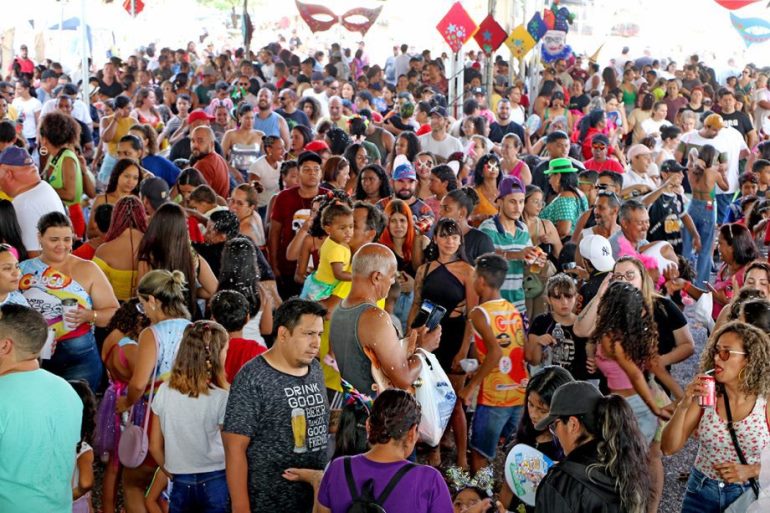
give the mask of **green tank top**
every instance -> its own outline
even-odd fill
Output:
[[[76,168],[75,178],[76,182],[75,189],[75,195],[73,201],[64,201],[65,205],[69,206],[80,203],[83,195],[83,180],[80,168],[80,163],[75,152],[69,149],[63,149],[49,161],[48,167],[50,171],[48,182],[54,189],[61,189],[64,187],[63,168],[63,164],[66,159],[71,159],[74,161]]]

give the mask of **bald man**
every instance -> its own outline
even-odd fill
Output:
[[[224,198],[229,197],[230,185],[229,167],[223,158],[214,151],[215,135],[209,126],[198,126],[191,131],[190,138],[191,151],[192,157],[195,161],[192,167],[200,171],[210,187],[220,196]]]
[[[386,297],[397,275],[397,263],[393,252],[385,246],[377,243],[371,243],[361,246],[352,259],[352,280],[350,294],[334,310],[330,324],[329,337],[341,376],[362,393],[371,394],[376,383],[384,381],[397,388],[409,390],[419,375],[422,361],[414,354],[417,347],[432,351],[438,347],[441,333],[440,327],[428,333],[424,327],[413,331],[409,339],[399,340],[389,314],[375,305],[377,301]],[[372,371],[372,364],[379,370],[376,377]]]

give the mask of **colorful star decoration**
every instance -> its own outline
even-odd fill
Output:
[[[535,46],[536,42],[528,31],[525,25],[521,24],[514,29],[505,41],[505,43],[510,50],[513,57],[517,59],[521,59]]]
[[[480,24],[474,38],[481,48],[486,54],[490,54],[497,50],[503,43],[506,39],[507,35],[505,31],[495,20],[490,13]]]
[[[439,22],[436,27],[449,45],[453,52],[459,52],[462,47],[474,34],[477,29],[476,24],[467,12],[462,6],[460,2],[455,2],[447,13]]]

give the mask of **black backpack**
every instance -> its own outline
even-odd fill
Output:
[[[344,465],[346,478],[353,502],[346,513],[387,513],[383,506],[388,497],[405,474],[417,465],[412,463],[408,463],[399,469],[391,479],[379,497],[374,498],[374,483],[373,479],[365,480],[360,494],[358,493],[352,471],[351,462],[350,457],[344,457]]]

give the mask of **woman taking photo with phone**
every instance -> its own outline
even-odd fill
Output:
[[[722,513],[745,492],[751,489],[759,476],[761,451],[770,443],[770,413],[766,407],[770,390],[770,340],[761,330],[740,321],[734,321],[723,326],[712,335],[701,357],[700,374],[687,386],[683,400],[678,405],[673,416],[663,431],[662,450],[667,456],[679,452],[697,429],[698,451],[688,482],[681,513]]]

